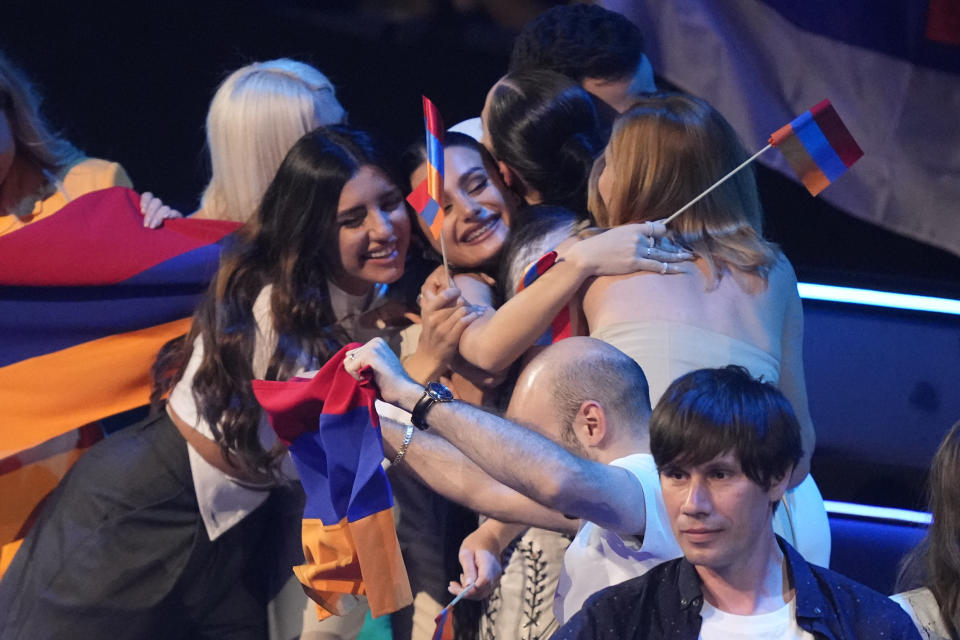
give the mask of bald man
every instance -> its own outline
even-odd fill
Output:
[[[412,413],[421,432],[387,418],[381,421],[390,459],[406,463],[413,474],[438,493],[498,520],[547,528],[576,535],[565,555],[553,611],[561,624],[571,617],[595,591],[640,575],[665,560],[680,557],[682,553],[671,532],[661,495],[658,473],[649,450],[648,420],[651,414],[647,384],[642,370],[631,358],[603,342],[583,337],[566,339],[545,349],[529,363],[517,383],[505,419],[468,404],[452,400],[432,383],[429,392],[408,377],[396,357],[383,340],[375,339],[353,352],[346,362],[347,370],[360,378],[360,371],[369,366],[385,402]]]

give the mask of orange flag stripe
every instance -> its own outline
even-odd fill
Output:
[[[184,318],[145,329],[106,337],[42,356],[32,358],[0,368],[0,405],[4,411],[3,423],[0,427],[0,458],[5,458],[54,438],[87,423],[144,405],[149,401],[150,387],[149,369],[160,347],[167,341],[189,331],[191,318]]]

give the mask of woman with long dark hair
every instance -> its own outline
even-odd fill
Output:
[[[892,597],[911,615],[922,637],[928,640],[958,640],[960,636],[960,480],[960,421],[947,432],[934,457],[929,476],[929,501],[933,519],[925,539],[903,560],[895,588],[902,592]]]
[[[160,387],[173,388],[165,411],[100,443],[85,454],[52,495],[0,585],[0,609],[5,617],[0,638],[112,637],[117,638],[216,636],[259,639],[266,623],[264,580],[252,575],[257,563],[292,566],[264,536],[285,526],[276,515],[285,480],[292,476],[292,465],[265,421],[249,385],[253,378],[282,380],[319,366],[349,340],[390,333],[364,325],[369,312],[384,299],[384,286],[402,276],[411,228],[402,195],[383,168],[366,134],[342,126],[307,133],[288,153],[252,221],[238,235],[195,316],[193,328],[180,353],[160,368]]]

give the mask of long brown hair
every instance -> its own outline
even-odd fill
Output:
[[[302,367],[321,365],[350,339],[336,324],[328,292],[328,278],[339,264],[336,215],[341,190],[363,165],[382,166],[366,134],[346,127],[319,128],[305,135],[291,148],[265,194],[255,217],[238,234],[236,245],[224,256],[219,271],[195,314],[191,331],[179,348],[162,355],[155,366],[155,399],[171,388],[182,373],[198,335],[203,345],[203,359],[193,379],[193,393],[200,415],[209,424],[222,451],[245,469],[273,476],[283,447],[265,452],[258,438],[260,409],[250,386],[258,327],[253,312],[254,302],[266,285],[271,285],[270,316],[276,340],[264,377],[275,380],[287,379]]]
[[[933,519],[924,540],[903,559],[897,581],[897,592],[923,586],[929,588],[937,601],[942,619],[953,640],[957,640],[960,635],[960,420],[947,433],[934,456],[929,476],[929,504]]]
[[[25,75],[0,51],[0,109],[7,116],[16,147],[16,153],[26,159],[37,168],[55,174],[61,173],[84,157],[82,153],[63,137],[52,130],[40,114],[40,98]]]
[[[597,160],[590,181],[590,208],[599,225],[606,227],[667,218],[748,157],[744,147],[728,122],[704,100],[680,94],[662,94],[641,99],[616,120],[605,155]],[[669,225],[677,240],[705,259],[717,279],[728,266],[765,277],[778,257],[776,246],[762,238],[762,212],[752,170],[748,166],[678,217]],[[597,186],[600,174],[605,169],[613,172],[613,187],[607,203],[600,199]]]

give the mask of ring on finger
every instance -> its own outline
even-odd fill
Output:
[[[347,355],[350,360],[355,360],[356,358],[356,352],[354,351],[352,351],[347,354]]]
[[[661,266],[660,274],[666,274],[668,269],[668,263],[662,261]]]
[[[650,258],[652,254],[652,247],[648,246],[646,249],[646,258]]]

